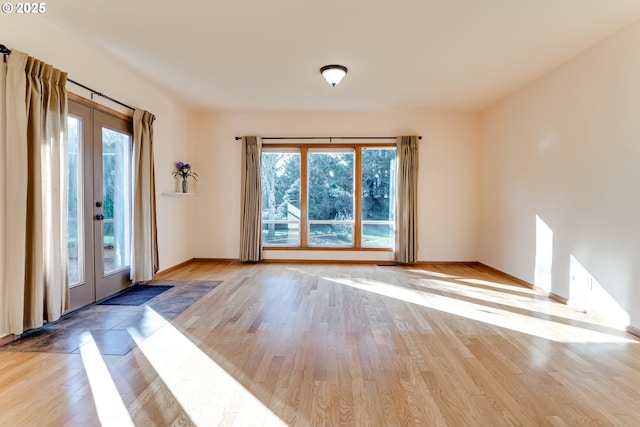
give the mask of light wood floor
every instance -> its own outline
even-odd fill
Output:
[[[173,280],[224,280],[222,284],[145,340],[130,331],[138,346],[122,357],[101,355],[89,341],[78,354],[0,352],[0,426],[79,426],[104,425],[168,426],[267,425],[321,426],[640,426],[640,342],[633,337],[553,301],[480,266],[437,265],[414,268],[365,265],[192,263],[161,277]],[[145,317],[157,321],[159,315],[146,307]]]

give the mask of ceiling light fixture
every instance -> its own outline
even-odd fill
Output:
[[[334,88],[342,80],[347,73],[348,69],[341,65],[325,65],[320,70],[321,74],[329,84],[331,84]]]

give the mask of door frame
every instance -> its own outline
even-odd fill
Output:
[[[102,126],[132,135],[132,118],[74,94],[70,93],[68,100],[69,115],[81,118],[82,169],[83,187],[82,215],[83,225],[82,233],[84,240],[84,265],[80,267],[84,272],[83,280],[77,285],[70,287],[70,303],[68,312],[101,300],[130,286],[130,268],[122,269],[105,276],[103,260],[104,254],[102,228],[100,221],[95,216],[102,213],[102,208],[95,205],[97,200],[102,200],[102,130]]]

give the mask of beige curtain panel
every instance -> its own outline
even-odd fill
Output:
[[[7,211],[6,206],[6,173],[0,173],[0,272],[0,338],[9,335],[8,318],[8,313],[6,300],[7,292],[7,284],[5,280],[6,245],[4,244],[6,235],[6,225],[5,223]],[[7,138],[6,125],[6,64],[0,65],[0,166],[5,168],[6,164],[5,158],[6,154],[6,136]]]
[[[247,136],[242,138],[241,203],[240,260],[243,262],[258,262],[261,258],[261,138],[253,136]]]
[[[56,321],[68,307],[67,212],[67,182],[68,166],[66,73],[14,49],[8,58],[6,80],[6,156],[5,160],[6,204],[5,228],[6,232],[5,265],[4,278],[7,298],[4,306],[8,311],[9,333],[20,334],[25,330],[42,326],[45,321]]]
[[[418,136],[402,136],[397,139],[397,168],[396,217],[395,247],[394,260],[399,263],[415,263],[417,255],[417,200],[418,194],[417,190],[418,172]]]
[[[134,283],[151,280],[159,268],[159,260],[157,238],[156,205],[155,177],[154,170],[153,129],[154,115],[147,111],[135,109],[133,119],[133,245],[131,267],[131,278]]]

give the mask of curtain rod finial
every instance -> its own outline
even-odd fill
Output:
[[[0,44],[0,54],[4,55],[3,56],[4,63],[8,62],[7,61],[7,54],[8,56],[11,52],[10,48],[9,50],[5,45]]]

